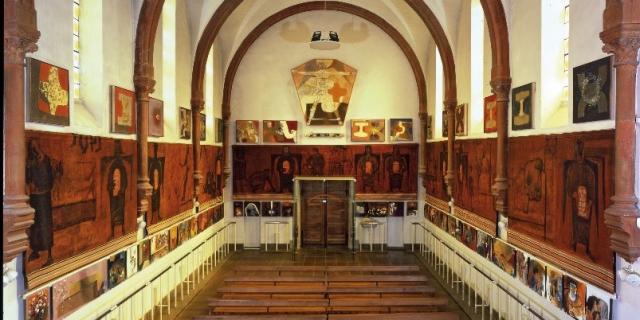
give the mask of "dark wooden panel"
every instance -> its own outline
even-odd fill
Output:
[[[443,200],[448,201],[448,197],[446,193],[446,187],[444,178],[447,168],[446,141],[438,142],[427,143],[425,149],[425,157],[426,171],[425,178],[423,182],[425,186],[427,194]]]

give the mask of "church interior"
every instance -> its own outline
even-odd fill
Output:
[[[640,42],[640,0],[125,0],[4,0],[3,181],[3,319],[390,319],[636,319],[640,305],[640,117],[638,65]]]

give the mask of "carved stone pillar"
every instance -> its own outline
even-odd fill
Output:
[[[511,78],[494,78],[490,83],[492,87],[492,91],[496,94],[497,122],[497,145],[496,176],[491,190],[495,200],[495,209],[498,215],[498,236],[505,240],[507,234],[506,230],[508,223],[508,208],[507,204],[508,178],[507,168],[508,160],[508,122],[509,96],[511,85]]]
[[[148,170],[148,137],[149,119],[148,115],[149,107],[149,96],[154,90],[155,81],[153,78],[153,66],[146,63],[142,63],[137,66],[134,75],[134,83],[136,94],[137,115],[136,119],[137,123],[136,127],[137,143],[138,170],[137,181],[137,213],[138,217],[145,216],[149,209],[149,203],[148,199],[152,193]],[[151,217],[146,217],[147,224],[151,224]]]
[[[34,211],[28,203],[28,198],[26,194],[25,173],[26,150],[24,126],[25,122],[24,113],[25,100],[24,75],[24,64],[25,54],[37,50],[36,43],[40,36],[36,22],[36,11],[32,0],[4,0],[4,151],[4,176],[5,184],[3,198],[3,263],[8,262],[26,250],[30,246],[26,231],[33,223]]]
[[[443,102],[446,109],[447,123],[447,131],[448,135],[447,146],[447,169],[445,177],[445,181],[447,188],[447,192],[450,197],[453,198],[453,189],[455,178],[454,174],[455,162],[454,152],[455,134],[455,110],[457,103],[457,99],[449,99]]]
[[[193,158],[193,170],[194,196],[195,206],[199,206],[199,199],[198,199],[202,189],[201,184],[203,178],[202,173],[200,166],[200,132],[201,128],[200,117],[200,112],[202,111],[204,104],[204,100],[200,99],[191,99],[192,121],[192,136]]]
[[[615,95],[616,99],[615,140],[615,188],[611,206],[605,210],[605,222],[611,231],[611,247],[616,253],[629,262],[634,263],[640,255],[640,231],[635,223],[640,217],[640,212],[634,184],[639,175],[635,168],[638,125],[636,118],[636,87],[638,64],[638,50],[640,46],[640,6],[632,1],[614,1],[608,0],[604,15],[604,31],[599,35],[604,44],[603,51],[614,54],[613,58],[616,75]]]

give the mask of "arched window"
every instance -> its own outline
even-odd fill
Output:
[[[79,34],[80,24],[79,20],[80,18],[80,0],[73,0],[73,25],[72,29],[73,33],[73,51],[72,49],[73,59],[72,77],[73,91],[74,99],[80,99],[80,32]]]

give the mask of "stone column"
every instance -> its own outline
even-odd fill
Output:
[[[492,87],[492,91],[496,94],[497,122],[497,145],[496,176],[491,190],[495,200],[495,210],[497,211],[498,227],[498,236],[503,239],[507,239],[508,213],[508,208],[507,204],[508,194],[508,174],[507,170],[508,160],[508,122],[509,96],[511,85],[511,78],[494,78],[490,83]]]
[[[453,200],[453,190],[455,178],[454,172],[455,164],[454,150],[455,136],[455,109],[457,104],[457,100],[455,98],[444,101],[444,106],[446,110],[447,122],[448,137],[447,144],[447,169],[445,179],[447,189],[447,193]]]
[[[200,119],[200,112],[202,111],[204,104],[204,100],[200,99],[191,99],[192,121],[192,135],[193,159],[193,163],[194,203],[194,207],[199,206],[199,199],[198,199],[202,189],[201,185],[202,179],[202,172],[200,166],[200,132],[201,128]]]
[[[637,144],[638,128],[636,109],[636,86],[638,67],[638,51],[640,47],[640,7],[637,2],[629,1],[614,1],[608,0],[604,15],[604,31],[599,35],[604,44],[603,51],[613,54],[616,84],[615,91],[616,103],[615,130],[616,128],[615,145],[615,188],[611,206],[605,210],[605,222],[611,231],[611,247],[619,256],[632,263],[640,256],[640,231],[636,223],[640,216],[640,212],[635,191],[635,179],[639,178],[635,166],[637,160],[635,148]]]
[[[137,115],[136,120],[137,150],[137,164],[138,168],[137,183],[137,218],[146,217],[147,224],[151,224],[151,217],[146,215],[149,209],[149,203],[148,199],[152,193],[148,170],[148,148],[149,110],[149,95],[153,90],[155,83],[153,76],[153,66],[147,63],[142,63],[137,66],[134,75],[134,83],[136,94]],[[139,233],[139,237],[144,237],[144,233]]]
[[[25,109],[24,66],[25,54],[37,51],[36,43],[40,36],[36,22],[36,12],[33,0],[4,0],[4,142],[4,169],[3,218],[3,263],[9,262],[29,248],[29,242],[26,230],[33,224],[34,210],[29,205],[26,190],[25,176],[26,158],[25,119],[24,115]]]

